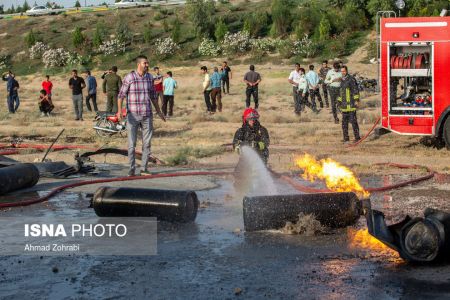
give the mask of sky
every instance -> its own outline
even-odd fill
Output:
[[[16,8],[18,5],[22,6],[24,2],[24,0],[0,0],[0,5],[4,5],[4,8],[7,9],[11,7],[13,4]],[[114,3],[114,0],[79,0],[81,4],[81,5],[85,6],[85,1],[87,6],[94,5],[98,5],[104,2],[109,3]],[[60,0],[58,1],[54,0],[50,0],[50,2],[55,2],[59,5],[62,5],[67,8],[68,7],[73,7],[76,1],[77,0]],[[44,5],[49,0],[27,0],[29,5],[33,6],[35,2],[39,5]]]

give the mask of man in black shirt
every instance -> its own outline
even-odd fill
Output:
[[[253,95],[253,97],[255,105],[255,109],[258,109],[259,104],[258,101],[258,86],[261,81],[261,77],[259,73],[254,71],[255,69],[254,65],[250,65],[250,71],[246,73],[244,77],[244,81],[247,85],[246,92],[246,108],[250,108],[251,95]]]
[[[69,81],[69,86],[72,91],[72,97],[74,109],[75,116],[75,120],[78,120],[83,121],[82,115],[83,111],[83,100],[82,89],[86,87],[86,86],[85,82],[83,78],[77,76],[77,70],[73,70],[72,72],[72,76]]]
[[[232,74],[231,70],[226,61],[224,61],[221,70],[223,75],[222,78],[222,83],[223,93],[226,94],[228,93],[229,95],[229,82],[231,78],[232,80]],[[226,86],[226,91],[225,89]]]

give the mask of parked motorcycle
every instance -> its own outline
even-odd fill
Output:
[[[96,122],[95,126],[93,127],[98,135],[101,137],[109,137],[113,135],[118,133],[122,136],[126,131],[126,109],[122,109],[122,114],[123,118],[121,122],[115,113],[105,112],[98,112],[95,118]]]

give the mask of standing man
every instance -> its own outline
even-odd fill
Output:
[[[223,111],[222,110],[221,91],[221,85],[222,75],[218,73],[218,68],[214,66],[214,71],[210,79],[211,81],[211,89],[212,87],[211,94],[211,98],[212,102],[211,111],[215,114],[217,107],[219,112]],[[217,99],[217,103],[216,105],[216,101]]]
[[[154,78],[154,82],[155,90],[157,95],[157,99],[162,106],[163,103],[163,82],[164,78],[163,77],[160,73],[160,71],[159,67],[155,66],[153,69],[155,73]]]
[[[295,63],[295,68],[290,74],[288,80],[289,83],[292,84],[293,90],[294,110],[296,114],[300,115],[302,107],[301,106],[301,95],[299,95],[299,84],[301,76],[300,73],[300,65],[299,63]]]
[[[339,119],[337,116],[337,99],[339,95],[340,91],[342,77],[342,73],[340,71],[340,66],[339,62],[335,62],[333,65],[333,69],[328,72],[325,79],[325,84],[328,86],[330,94],[330,100],[331,104],[332,112],[335,122],[335,124],[339,124]]]
[[[231,78],[232,80],[232,75],[231,68],[228,66],[227,61],[224,61],[222,65],[221,71],[223,72],[222,82],[223,92],[225,94],[229,93],[229,82]],[[226,91],[225,89],[226,86]]]
[[[103,82],[103,92],[107,97],[107,102],[106,111],[116,113],[118,112],[118,104],[117,102],[118,98],[118,94],[121,88],[122,82],[120,76],[116,74],[118,70],[117,66],[113,66],[110,73],[106,74],[105,78]]]
[[[42,89],[44,89],[46,92],[47,99],[49,99],[51,103],[52,91],[53,85],[48,74],[44,77],[47,78],[41,83]]]
[[[85,73],[87,74],[86,79],[87,84],[88,88],[87,87],[88,92],[86,98],[86,104],[88,111],[92,112],[92,110],[90,103],[91,98],[95,112],[99,111],[98,110],[97,103],[96,104],[97,90],[97,86],[96,77],[92,76],[90,71],[89,70]]]
[[[246,92],[246,108],[250,107],[251,98],[251,94],[253,97],[255,105],[255,109],[258,109],[259,105],[258,98],[258,86],[261,81],[261,77],[259,73],[255,71],[255,66],[251,64],[249,68],[251,70],[244,75],[244,81],[247,85]]]
[[[314,65],[310,65],[309,67],[309,71],[306,75],[306,78],[308,82],[309,88],[309,92],[312,106],[316,108],[316,104],[315,99],[317,97],[320,104],[320,108],[323,108],[323,104],[319,88],[320,79],[318,75],[314,70]]]
[[[166,118],[169,116],[173,116],[174,98],[174,91],[177,87],[177,82],[173,79],[173,75],[171,71],[168,71],[166,77],[163,82],[164,94],[162,109],[162,111]],[[169,103],[169,112],[167,116],[167,106]]]
[[[320,70],[319,71],[319,75],[322,89],[325,101],[326,107],[329,108],[328,93],[327,86],[325,82],[325,79],[327,74],[330,69],[328,66],[328,62],[329,61],[325,60],[322,62],[322,66]]]
[[[7,82],[7,99],[8,109],[10,113],[15,113],[17,110],[20,104],[20,102],[18,94],[18,90],[20,87],[18,82],[15,78],[15,74],[10,71],[8,71],[8,73],[3,74],[2,79],[2,80]]]
[[[69,81],[69,86],[72,91],[72,97],[74,109],[75,116],[75,120],[79,121],[77,120],[83,121],[82,115],[83,111],[83,98],[82,91],[86,86],[84,79],[78,76],[77,70],[72,70],[72,76]]]
[[[212,88],[211,87],[211,82],[209,74],[206,66],[202,66],[201,69],[201,74],[205,75],[204,76],[203,83],[202,82],[203,92],[204,98],[207,109],[207,113],[212,114],[213,114],[212,109],[211,100],[210,96]]]
[[[342,114],[342,119],[343,141],[345,143],[349,142],[348,127],[349,121],[352,125],[353,131],[354,132],[355,142],[360,140],[359,128],[357,120],[356,111],[359,105],[360,96],[358,87],[356,81],[353,76],[349,75],[347,67],[345,65],[341,68],[342,78],[340,90],[340,94],[338,100]]]
[[[153,119],[151,103],[152,103],[161,119],[165,121],[164,115],[162,113],[159,106],[154,87],[154,80],[152,75],[148,73],[149,65],[147,57],[141,55],[136,58],[137,70],[132,72],[125,76],[119,95],[117,116],[121,121],[122,117],[122,103],[127,100],[127,120],[128,142],[128,156],[130,165],[129,176],[134,176],[136,168],[135,159],[135,152],[138,128],[141,128],[142,134],[142,144],[141,175],[149,175],[147,168],[150,152],[151,154],[151,141],[153,129]]]

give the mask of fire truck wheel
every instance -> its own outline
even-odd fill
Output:
[[[445,142],[447,150],[450,150],[450,115],[446,120],[444,125],[443,132],[443,138]]]

